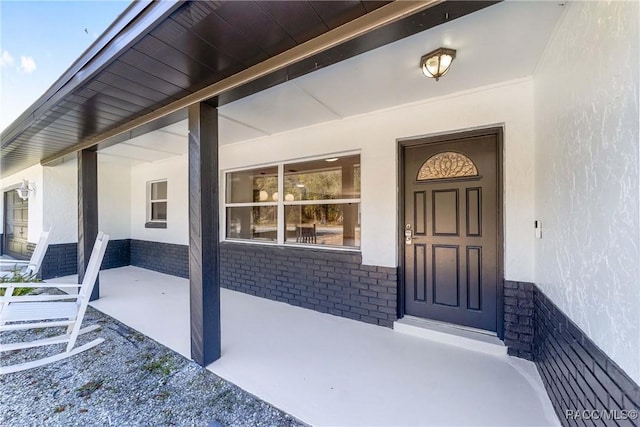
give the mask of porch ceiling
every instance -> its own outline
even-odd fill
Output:
[[[0,173],[5,176],[31,165],[77,148],[78,144],[99,140],[102,136],[158,109],[312,40],[341,26],[389,5],[387,1],[345,1],[339,2],[305,1],[290,2],[274,1],[226,1],[153,2],[149,0],[133,3],[48,91],[1,134]],[[223,93],[210,102],[223,105],[423,30],[457,18],[495,3],[491,1],[445,1],[393,22]]]
[[[228,144],[263,137],[276,133],[376,110],[530,76],[533,74],[562,12],[563,8],[554,2],[504,2],[422,32],[236,101],[219,108],[220,132],[220,144]],[[418,67],[420,56],[440,46],[455,48],[458,53],[451,70],[446,77],[437,82],[424,77]],[[185,154],[187,143],[187,125],[185,120],[171,125],[169,135],[159,131],[154,134],[163,147],[173,146],[172,150]],[[114,156],[127,157],[126,148],[116,144],[101,152]],[[136,137],[127,142],[134,145],[144,144],[145,137]],[[162,158],[172,157],[169,152],[153,154]],[[131,160],[140,161],[140,157],[130,157]],[[146,161],[156,160],[148,155]],[[145,145],[150,151],[154,147]]]

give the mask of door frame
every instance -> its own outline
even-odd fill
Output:
[[[503,142],[504,126],[491,126],[491,127],[468,130],[454,131],[438,134],[426,135],[397,139],[398,174],[397,179],[398,186],[397,203],[397,233],[396,237],[397,245],[398,281],[397,317],[402,318],[405,314],[406,308],[405,304],[404,261],[405,242],[402,237],[404,233],[405,203],[404,172],[405,148],[438,143],[444,143],[485,136],[495,136],[497,143],[496,173],[497,183],[496,207],[497,223],[497,286],[496,293],[497,297],[496,330],[498,338],[504,339],[504,239],[503,160]]]

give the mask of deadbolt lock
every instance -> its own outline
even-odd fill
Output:
[[[406,224],[405,229],[404,236],[405,234],[405,244],[407,245],[411,245],[412,243],[412,235],[411,224]]]

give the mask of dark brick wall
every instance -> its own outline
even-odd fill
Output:
[[[67,243],[63,244],[50,244],[44,258],[41,270],[41,278],[46,279],[76,274],[77,274],[77,243]]]
[[[638,420],[603,420],[585,421],[566,416],[567,411],[617,411],[620,415],[622,410],[640,410],[640,388],[601,350],[552,302],[536,287],[534,293],[535,314],[534,319],[534,360],[558,416],[564,426],[631,426],[638,425]],[[588,416],[590,412],[579,412]]]
[[[40,275],[42,279],[46,279],[70,275],[77,274],[77,243],[66,243],[64,244],[50,244],[45,255]],[[122,239],[120,240],[110,240],[108,244],[102,264],[100,269],[108,269],[130,265],[130,239]],[[33,248],[29,248],[32,254]]]
[[[130,265],[131,261],[130,252],[130,247],[131,239],[121,239],[119,240],[110,240],[108,243],[101,267],[101,269],[108,269],[126,266]]]
[[[185,278],[189,278],[189,266],[188,245],[181,245],[131,239],[130,244],[130,265],[136,266],[167,274]]]
[[[27,242],[27,256],[24,258],[28,259],[31,257],[35,249],[36,244],[35,243]]]
[[[230,289],[326,313],[388,327],[396,320],[397,292],[397,270],[393,268],[363,265],[360,253],[326,251],[308,248],[263,246],[224,242],[221,246],[221,275],[222,285]]]
[[[508,349],[508,354],[514,356],[533,361],[534,322],[534,284],[525,282],[504,281],[504,342]]]

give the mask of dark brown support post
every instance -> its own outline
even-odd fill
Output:
[[[219,248],[218,158],[218,130],[217,109],[205,103],[199,103],[189,107],[188,115],[189,127],[189,260],[190,292],[191,358],[203,367],[220,358],[221,351]]]
[[[79,283],[83,280],[84,276],[98,232],[98,198],[97,175],[97,152],[93,149],[86,149],[78,152],[78,247],[77,254]],[[97,278],[90,299],[92,301],[99,298],[99,278]]]

